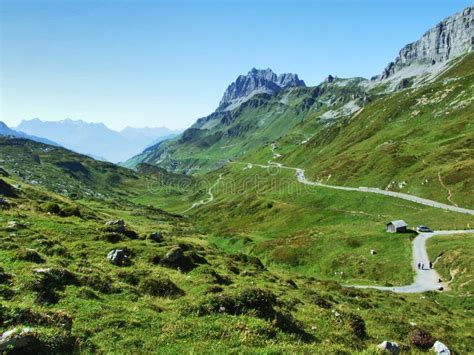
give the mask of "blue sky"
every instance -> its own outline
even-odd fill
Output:
[[[118,129],[127,126],[166,126],[172,128],[186,128],[198,118],[211,113],[217,106],[225,89],[238,75],[247,73],[252,67],[273,69],[276,73],[295,72],[309,85],[317,85],[328,73],[342,77],[359,76],[368,77],[380,73],[388,62],[393,60],[402,46],[417,39],[440,20],[470,5],[470,1],[451,0],[389,1],[376,0],[322,1],[276,0],[272,1],[230,0],[211,1],[79,0],[0,0],[1,78],[0,119],[13,127],[23,119],[38,117],[45,120],[60,120],[68,117],[93,122],[103,122],[110,127]]]

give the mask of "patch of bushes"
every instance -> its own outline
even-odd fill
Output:
[[[39,253],[34,250],[30,249],[18,249],[16,253],[16,258],[19,260],[31,262],[35,263],[40,264],[45,262],[45,258],[41,257]]]
[[[113,282],[109,277],[105,276],[95,273],[87,273],[79,276],[80,284],[89,287],[95,290],[105,294],[110,294],[116,292],[116,290],[113,286]]]
[[[150,295],[159,297],[176,298],[183,296],[186,293],[181,289],[169,279],[161,276],[156,276],[152,277],[149,277],[143,280],[140,285],[140,289],[141,291]]]
[[[229,277],[221,275],[214,270],[211,266],[207,265],[202,265],[192,271],[191,275],[201,276],[205,278],[207,282],[222,285],[228,285],[232,283],[231,279]]]
[[[201,316],[214,313],[226,313],[232,315],[248,315],[267,320],[280,329],[285,332],[298,335],[302,341],[310,341],[314,338],[310,334],[306,333],[300,324],[288,313],[276,308],[280,308],[282,304],[278,300],[276,296],[270,291],[258,288],[247,288],[234,295],[224,294],[212,295],[200,304],[190,310]]]
[[[17,194],[14,188],[9,184],[2,179],[0,179],[0,195],[2,195],[6,197],[17,197]]]
[[[344,316],[346,320],[353,333],[356,337],[360,339],[364,339],[367,338],[367,334],[366,329],[365,322],[362,317],[356,314],[348,314]]]
[[[122,271],[122,270],[117,272],[117,275],[120,280],[124,282],[133,286],[137,286],[140,282],[147,274],[146,272],[134,271]]]
[[[41,206],[41,210],[47,213],[53,214],[62,217],[68,217],[72,216],[81,217],[81,213],[80,209],[76,206],[61,206],[56,203],[52,202],[47,202]]]
[[[253,267],[259,270],[265,270],[265,267],[259,258],[254,256],[250,256],[245,254],[239,253],[240,254],[235,254],[230,256],[230,260],[236,262],[244,263],[245,264]]]
[[[432,347],[434,343],[434,340],[429,332],[426,331],[421,329],[416,329],[411,333],[410,338],[410,340],[411,344],[421,349],[427,350],[428,349]]]
[[[4,270],[1,266],[0,269],[0,284],[9,284],[12,278],[13,277],[9,274],[4,272]]]
[[[100,239],[112,243],[118,243],[118,242],[123,240],[123,238],[121,234],[110,232],[111,233],[106,233],[102,235],[101,235]]]
[[[59,299],[58,291],[62,291],[66,285],[78,285],[79,283],[78,278],[71,272],[64,268],[50,268],[46,269],[39,269],[35,271],[35,279],[29,288],[37,293],[36,302],[41,303],[56,303]]]
[[[326,298],[320,295],[315,293],[316,294],[311,295],[311,302],[321,308],[326,309],[331,309],[332,307],[332,303],[329,301],[332,300],[331,296],[326,297]]]

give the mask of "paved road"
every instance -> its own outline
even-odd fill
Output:
[[[286,169],[294,170],[298,181],[306,185],[324,187],[339,190],[363,192],[383,195],[406,200],[416,203],[432,207],[441,209],[465,214],[474,215],[474,210],[451,205],[446,204],[431,200],[404,193],[383,190],[378,188],[364,187],[348,187],[324,184],[307,180],[303,169],[284,166],[282,164],[268,161],[268,165],[256,164],[251,165],[264,168],[275,167]]]
[[[201,205],[204,205],[209,203],[213,201],[214,200],[214,196],[212,192],[212,189],[218,185],[222,178],[222,174],[221,173],[215,183],[211,186],[209,187],[208,192],[209,198],[205,199],[206,200],[201,200],[195,203],[193,203],[191,207],[181,213],[183,214]]]
[[[383,190],[377,188],[363,187],[348,187],[329,185],[308,181],[305,177],[303,169],[295,168],[297,178],[299,182],[309,185],[315,186],[319,186],[334,189],[350,191],[355,191],[372,193],[384,195],[402,199],[429,206],[441,209],[472,215],[474,215],[474,210],[446,204],[430,200],[407,194],[403,193]]]
[[[413,241],[413,256],[412,267],[416,274],[413,284],[408,285],[391,287],[358,285],[344,285],[348,287],[359,288],[370,288],[385,291],[389,291],[399,293],[419,293],[429,291],[437,290],[441,287],[446,288],[446,286],[443,282],[439,282],[440,277],[434,269],[429,269],[429,258],[426,249],[426,240],[437,235],[446,235],[470,233],[474,233],[474,230],[469,230],[461,231],[455,230],[457,231],[438,231],[431,233],[423,233],[418,235]],[[422,263],[425,265],[425,269],[421,270],[417,267],[418,263]]]

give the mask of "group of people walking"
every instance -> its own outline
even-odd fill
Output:
[[[422,269],[420,270],[425,270],[425,264],[420,262],[419,261],[418,266],[417,264],[419,270]],[[432,264],[431,260],[429,263],[429,266],[428,270],[432,269],[433,264]]]

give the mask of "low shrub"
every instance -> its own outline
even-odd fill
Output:
[[[41,257],[39,253],[34,250],[30,249],[18,249],[16,253],[16,258],[19,260],[31,262],[35,263],[40,264],[45,262],[45,258]]]
[[[159,297],[176,298],[183,296],[186,293],[181,289],[169,279],[164,277],[156,277],[149,277],[143,280],[140,285],[140,289],[141,291],[150,295]]]
[[[410,340],[411,344],[421,349],[427,350],[428,349],[432,347],[434,343],[434,340],[429,332],[421,329],[416,329],[411,333],[410,338]]]
[[[364,339],[367,338],[367,334],[366,329],[365,322],[362,317],[356,314],[349,314],[345,316],[345,317],[353,333],[356,337],[360,339]]]

